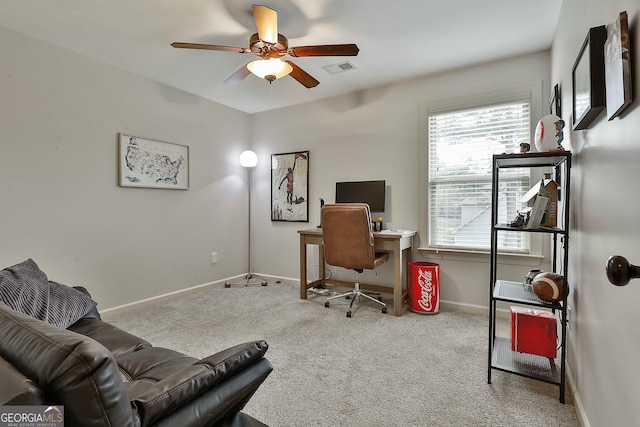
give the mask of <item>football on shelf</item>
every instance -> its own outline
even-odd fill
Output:
[[[533,291],[541,300],[546,302],[555,303],[562,301],[569,291],[568,286],[565,281],[563,276],[552,272],[547,272],[536,275],[532,283]]]

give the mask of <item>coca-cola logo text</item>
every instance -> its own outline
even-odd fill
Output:
[[[433,274],[432,271],[424,270],[419,270],[418,279],[418,283],[420,287],[420,298],[417,302],[420,307],[427,312],[434,311],[434,300],[437,301],[436,289],[432,282],[432,278]]]

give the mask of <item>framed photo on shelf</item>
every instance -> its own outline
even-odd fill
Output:
[[[189,188],[189,147],[120,133],[118,148],[118,185],[124,187],[133,187],[167,189],[178,189],[185,190]]]
[[[601,112],[605,106],[604,63],[604,45],[607,34],[605,26],[598,26],[590,29],[578,55],[572,70],[573,108],[573,130],[579,130],[587,128],[591,123]]]
[[[308,187],[309,171],[309,151],[301,151],[272,155],[271,184],[271,221],[309,222],[309,191]]]
[[[614,24],[610,25],[607,32],[607,38],[604,49],[606,92],[606,107],[608,120],[612,120],[620,115],[623,110],[632,102],[632,87],[630,53],[630,44],[627,14],[626,12],[621,12]]]

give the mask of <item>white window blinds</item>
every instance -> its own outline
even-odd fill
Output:
[[[429,247],[436,248],[466,250],[490,250],[491,223],[492,154],[517,153],[521,142],[530,143],[530,100],[520,99],[477,107],[428,113],[428,221]],[[521,205],[520,198],[529,188],[529,177],[527,169],[501,169],[498,210],[500,223],[508,223],[515,217]],[[503,252],[527,253],[529,244],[526,233],[499,233],[498,249]]]

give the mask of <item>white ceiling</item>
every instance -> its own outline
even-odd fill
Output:
[[[289,46],[356,43],[361,50],[357,57],[307,57],[290,59],[321,82],[316,88],[307,89],[290,77],[279,79],[272,84],[251,75],[237,85],[225,85],[222,81],[256,56],[218,51],[175,49],[169,45],[175,41],[248,47],[250,34],[256,33],[249,0],[1,0],[0,5],[0,26],[19,32],[248,113],[252,113],[306,102],[410,79],[451,69],[546,49],[551,45],[563,0],[265,0],[263,4],[278,11],[278,31],[289,39]],[[351,71],[331,75],[321,67],[348,61],[356,67]]]

